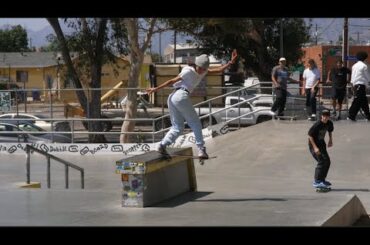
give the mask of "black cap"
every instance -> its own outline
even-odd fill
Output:
[[[324,111],[323,109],[321,115],[326,116],[330,116],[330,111],[325,109]]]

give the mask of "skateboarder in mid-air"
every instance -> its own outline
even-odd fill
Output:
[[[332,133],[334,129],[333,123],[330,119],[330,110],[323,110],[321,115],[321,119],[313,124],[308,133],[309,145],[309,149],[312,155],[317,162],[317,165],[315,170],[313,186],[320,189],[330,189],[331,183],[328,181],[326,179],[329,169],[331,161],[326,148],[325,136],[327,131],[329,134],[328,148],[329,147],[333,146]]]

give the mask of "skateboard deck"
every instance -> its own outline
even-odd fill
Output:
[[[325,193],[331,191],[331,188],[329,187],[324,188],[322,187],[317,187],[316,190],[316,192]]]
[[[290,121],[297,120],[297,116],[275,116],[276,120],[289,120]]]
[[[205,161],[211,159],[217,158],[217,156],[209,156],[207,159],[196,156],[190,155],[174,154],[165,154],[164,156],[163,154],[163,158],[167,160],[169,160],[173,157],[182,157],[187,158],[198,159],[200,164],[200,165],[204,165]]]

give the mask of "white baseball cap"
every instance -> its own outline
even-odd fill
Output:
[[[282,56],[279,60],[279,62],[284,61],[285,61],[287,60],[283,57]]]
[[[201,55],[195,58],[195,64],[200,67],[206,69],[208,69],[210,63],[208,55],[204,54]]]

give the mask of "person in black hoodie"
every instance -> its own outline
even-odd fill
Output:
[[[317,165],[315,169],[313,187],[329,188],[332,184],[328,181],[326,179],[329,169],[331,161],[326,148],[325,136],[327,131],[329,134],[328,148],[333,145],[332,133],[334,129],[333,123],[330,119],[330,110],[323,110],[321,115],[321,119],[313,124],[311,128],[309,129],[308,133],[309,145],[309,149],[312,155],[317,162]]]

